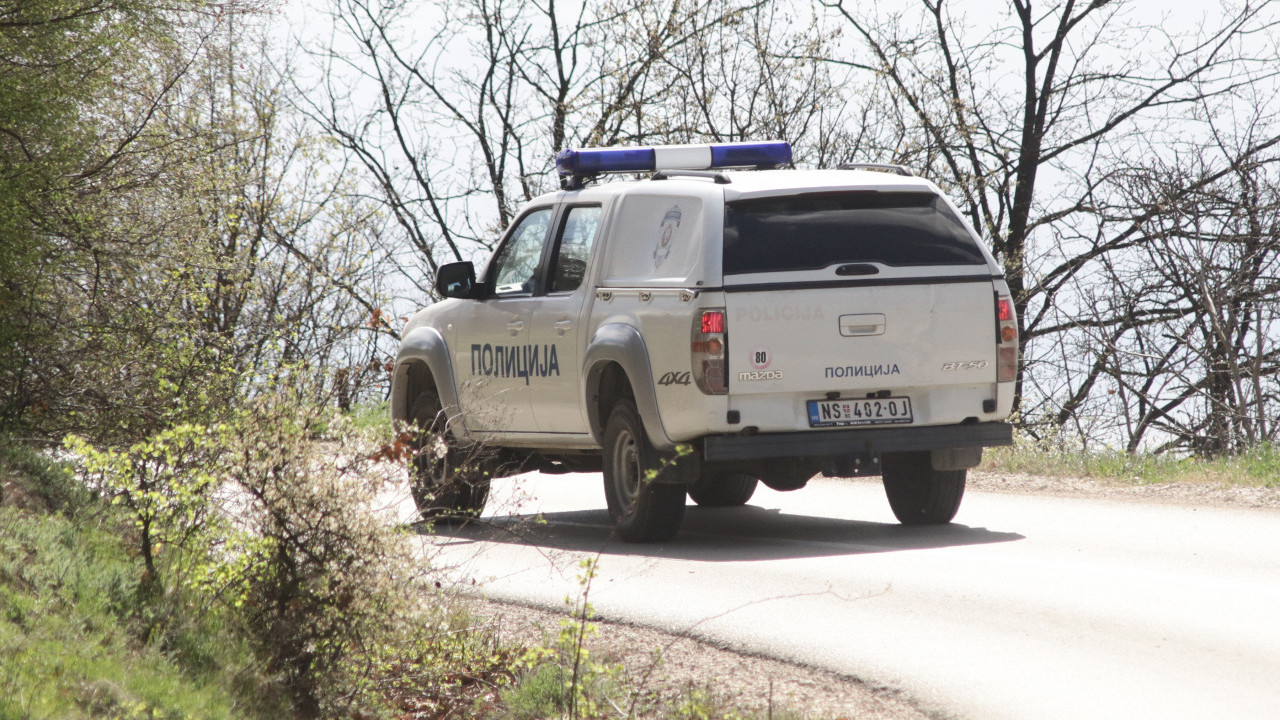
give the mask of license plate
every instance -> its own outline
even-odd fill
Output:
[[[807,402],[810,427],[825,427],[888,424],[906,424],[914,421],[909,397],[886,397],[881,398],[846,399],[834,400],[811,400]]]

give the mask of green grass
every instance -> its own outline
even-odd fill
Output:
[[[570,674],[567,669],[557,665],[548,664],[537,667],[519,678],[517,682],[501,694],[502,708],[493,716],[513,720],[538,720],[545,718],[564,716],[568,712],[570,694],[567,685]]]
[[[390,440],[391,434],[390,405],[388,401],[380,402],[367,402],[356,404],[346,416],[355,430],[370,433],[377,437],[382,437],[386,440]]]
[[[216,626],[216,618],[195,616],[172,625],[162,642],[142,643],[139,638],[139,565],[131,555],[121,525],[86,493],[63,486],[72,482],[67,471],[29,451],[11,448],[0,453],[0,718],[246,718],[231,687],[254,661]]]
[[[118,534],[105,527],[74,528],[68,519],[54,515],[39,516],[10,508],[0,508],[0,662],[0,718],[156,717],[237,718],[226,690],[216,676],[190,675],[156,647],[139,643],[129,630],[127,615],[137,583],[136,565],[125,556]]]
[[[1080,452],[1020,440],[1010,447],[991,448],[986,451],[980,470],[1050,476],[1084,477],[1135,484],[1188,483],[1215,483],[1259,487],[1280,487],[1280,447],[1269,444],[1260,445],[1239,456],[1210,459],[1173,457],[1169,455],[1131,454],[1113,450]]]

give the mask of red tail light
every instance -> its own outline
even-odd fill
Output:
[[[694,380],[701,391],[707,394],[726,394],[728,373],[727,362],[727,325],[726,314],[723,309],[704,310],[693,323],[691,343],[691,357]]]
[[[1001,322],[1014,321],[1014,310],[1011,298],[1005,297],[1001,297],[997,299],[997,320]]]

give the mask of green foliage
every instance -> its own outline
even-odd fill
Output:
[[[379,334],[390,332],[377,300],[378,281],[365,250],[364,235],[378,220],[357,202],[336,199],[342,173],[327,170],[325,143],[299,129],[286,113],[289,70],[269,63],[262,28],[241,0],[4,0],[0,7],[0,431],[54,441],[71,432],[99,444],[130,445],[178,422],[215,423],[242,399],[304,358],[328,376],[329,388],[347,401],[384,376],[374,351]]]
[[[336,413],[299,400],[294,392],[267,394],[251,402],[225,425],[178,425],[123,449],[97,449],[81,438],[69,438],[67,448],[78,457],[83,479],[126,514],[133,528],[129,538],[140,564],[130,617],[142,643],[153,643],[198,659],[203,652],[189,648],[186,619],[214,606],[233,634],[254,649],[272,683],[288,698],[297,717],[337,716],[378,701],[371,682],[388,658],[412,647],[425,623],[419,596],[427,589],[418,562],[395,527],[375,512],[375,500],[392,474],[370,466],[377,446]]]
[[[371,433],[376,440],[383,444],[394,441],[394,431],[388,420],[390,416],[390,401],[368,402],[355,405],[346,416],[354,430],[364,433]]]
[[[156,522],[168,524],[164,532],[186,534],[186,520],[200,514],[189,507],[209,500],[208,491],[178,488],[149,480],[160,476],[150,460],[168,452],[174,469],[193,457],[174,453],[174,447],[200,450],[209,469],[174,475],[193,479],[197,489],[216,476],[222,520],[202,523],[198,542],[186,542],[186,549],[203,548],[200,567],[186,574],[188,588],[224,610],[234,634],[252,647],[271,683],[287,696],[294,717],[345,717],[355,713],[374,713],[415,688],[446,697],[450,677],[487,676],[506,667],[480,634],[458,632],[444,602],[429,602],[438,593],[422,559],[400,527],[381,511],[391,482],[403,482],[406,468],[377,460],[382,429],[360,427],[343,414],[306,400],[312,392],[304,388],[265,394],[249,402],[225,424],[215,429],[181,427],[130,448],[130,461],[118,464],[134,477],[132,493],[145,478],[152,491],[161,486],[166,502],[133,505],[157,509]]]
[[[698,718],[751,718],[711,689],[691,688],[661,703],[648,698],[673,695],[633,686],[621,667],[593,656],[585,641],[598,631],[588,598],[596,570],[595,559],[582,560],[579,596],[565,599],[571,613],[547,645],[523,651],[503,646],[439,589],[406,535],[377,511],[381,491],[392,481],[403,482],[405,468],[373,460],[381,432],[334,412],[280,393],[260,397],[227,423],[216,427],[179,426],[123,449],[105,450],[72,439],[81,474],[98,492],[55,490],[56,506],[37,491],[47,485],[74,485],[69,469],[17,445],[0,453],[0,706],[0,719],[109,717],[210,718],[488,716],[520,718],[656,716]],[[143,559],[143,538],[152,537],[154,574]]]
[[[75,501],[62,515],[50,513],[34,489],[53,476],[67,483],[69,471],[21,448],[0,454],[0,477],[5,478],[0,534],[0,717],[375,717],[394,710],[466,707],[509,679],[512,657],[439,594],[405,533],[378,512],[380,494],[390,480],[403,480],[404,468],[373,461],[377,433],[358,430],[345,417],[285,393],[260,397],[223,426],[177,426],[123,449],[97,449],[79,438],[68,441],[84,481],[98,492],[61,493]]]
[[[215,470],[225,450],[223,443],[225,428],[184,424],[176,426],[123,450],[99,450],[77,436],[68,437],[64,445],[80,462],[86,482],[113,504],[124,507],[132,517],[145,574],[151,585],[163,586],[161,559],[206,556],[209,538],[219,531],[218,515],[212,512],[209,494],[219,480]]]
[[[688,474],[695,467],[692,463],[693,447],[685,442],[676,445],[671,453],[662,457],[657,468],[646,469],[642,482],[651,483],[656,481],[662,474]]]
[[[1280,445],[1267,443],[1252,448],[1241,457],[1222,459],[1217,464],[1230,468],[1238,468],[1246,477],[1256,479],[1268,487],[1280,487]]]
[[[27,427],[22,420],[54,409],[40,379],[50,371],[38,365],[47,360],[64,360],[59,375],[65,378],[76,366],[58,354],[67,350],[59,321],[80,304],[65,305],[59,286],[70,272],[93,297],[99,291],[103,256],[100,239],[109,224],[93,210],[102,197],[115,193],[113,175],[132,155],[124,150],[137,141],[148,107],[134,94],[132,104],[119,102],[133,90],[144,96],[151,91],[136,86],[156,79],[144,59],[164,52],[175,32],[175,12],[196,4],[185,0],[174,3],[151,0],[6,0],[0,7],[0,170],[0,330],[0,429]]]
[[[376,432],[358,430],[341,414],[298,400],[292,392],[261,396],[220,426],[179,425],[122,449],[100,449],[77,437],[66,443],[80,467],[80,480],[93,487],[102,501],[81,492],[76,525],[59,518],[58,533],[37,542],[10,542],[0,580],[14,578],[20,588],[60,590],[33,556],[82,581],[65,589],[76,598],[93,598],[93,608],[66,603],[67,620],[55,622],[37,610],[60,605],[55,597],[4,590],[5,618],[64,641],[61,624],[89,623],[112,634],[113,641],[162,667],[137,665],[135,683],[162,682],[168,673],[202,678],[225,695],[269,714],[287,707],[292,717],[346,717],[353,713],[378,713],[417,691],[430,691],[452,701],[449,689],[465,677],[505,678],[510,662],[483,634],[461,630],[444,602],[429,602],[436,592],[407,536],[378,512],[380,493],[405,469],[374,461]],[[68,677],[108,699],[94,712],[123,718],[144,710],[160,717],[216,717],[220,711],[168,711],[165,697],[115,680],[129,665],[113,673],[37,642],[28,634],[5,645],[17,660],[3,680],[23,702],[44,693],[43,682],[69,697],[79,691],[62,683]],[[97,557],[74,558],[46,549],[58,541],[70,545],[86,542],[77,525],[93,528],[114,552],[108,563]],[[3,465],[4,475],[27,487],[36,484],[25,471]],[[21,464],[66,477],[23,451]],[[32,493],[6,487],[5,498],[27,498]],[[60,716],[66,708],[58,704],[39,716]],[[230,707],[227,703],[210,703],[207,710]],[[87,592],[85,581],[102,591]]]
[[[674,702],[674,709],[665,716],[673,720],[798,720],[821,717],[808,715],[794,710],[788,707],[776,707],[771,702],[768,707],[760,709],[748,709],[733,701],[725,690],[710,684],[703,686],[689,685],[683,689]]]
[[[521,676],[517,684],[502,694],[503,709],[502,716],[518,720],[538,720],[543,718],[562,717],[567,713],[568,705],[565,688],[569,682],[566,669],[560,665],[552,663],[538,664]]]
[[[520,720],[540,720],[546,718],[613,718],[658,717],[686,720],[752,720],[759,719],[798,720],[802,715],[770,701],[767,708],[746,709],[723,688],[690,684],[682,688],[648,687],[651,670],[662,662],[661,650],[654,650],[649,671],[630,676],[622,665],[597,659],[586,645],[587,640],[598,633],[599,627],[592,620],[595,612],[588,600],[591,584],[597,574],[597,558],[585,558],[580,561],[579,585],[581,590],[576,598],[565,597],[570,616],[561,621],[555,637],[525,651],[514,665],[518,672],[515,682],[500,693],[501,703],[488,716]]]
[[[379,674],[389,706],[406,717],[482,717],[495,703],[501,690],[509,685],[513,676],[513,665],[518,662],[521,650],[500,643],[490,628],[468,612],[469,602],[440,592],[429,597],[430,612],[416,639],[403,647],[397,655],[379,669]]]
[[[384,648],[395,642],[397,634],[411,626],[415,604],[411,599],[420,579],[393,527],[373,513],[373,502],[382,486],[377,475],[365,476],[362,459],[372,455],[372,448],[322,447],[310,432],[319,410],[297,406],[278,396],[266,396],[238,417],[231,439],[233,461],[226,470],[245,502],[242,515],[244,532],[259,541],[230,548],[230,565],[241,569],[243,577],[228,590],[228,600],[240,609],[247,634],[260,639],[259,648],[268,668],[292,694],[298,715],[311,717],[330,714],[348,704],[370,678]]]

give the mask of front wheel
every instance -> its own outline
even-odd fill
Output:
[[[882,456],[882,478],[887,497],[893,513],[901,523],[908,525],[933,525],[949,523],[956,515],[962,499],[966,481],[967,470],[933,470],[929,452],[887,454]]]
[[[607,504],[619,536],[627,543],[659,542],[671,539],[677,533],[683,517],[685,502],[685,487],[678,484],[655,482],[659,474],[672,468],[671,460],[656,450],[649,441],[637,410],[631,400],[620,400],[609,415],[604,437],[604,481]]]
[[[463,447],[451,436],[438,394],[433,388],[418,395],[411,409],[410,417],[417,427],[416,446],[411,492],[422,519],[430,521],[464,522],[480,515],[486,502],[490,486],[490,478],[475,447]]]

